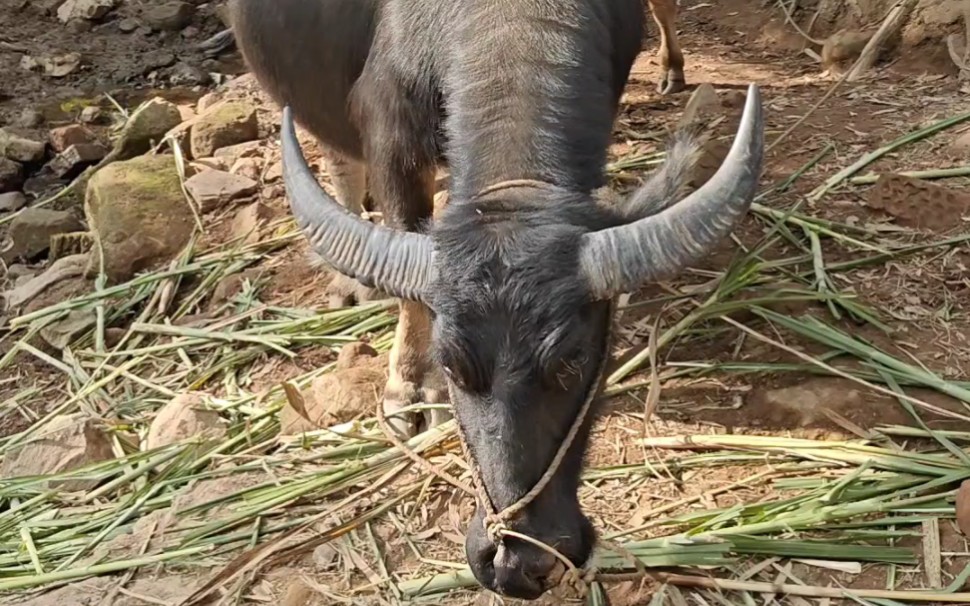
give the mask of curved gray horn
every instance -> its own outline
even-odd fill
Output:
[[[368,222],[344,208],[319,185],[307,164],[296,136],[290,108],[284,106],[281,131],[283,176],[294,217],[316,252],[337,271],[359,281],[366,286],[375,287],[393,296],[414,301],[422,300],[431,278],[433,246],[430,237],[421,234],[396,230]]]
[[[758,87],[752,84],[748,87],[746,104],[739,128],[731,149],[718,171],[705,184],[683,200],[655,215],[624,225],[586,234],[581,245],[580,267],[596,299],[607,299],[636,289],[644,284],[670,278],[702,259],[732,230],[738,220],[749,208],[756,191],[761,171],[764,141],[761,96]]]

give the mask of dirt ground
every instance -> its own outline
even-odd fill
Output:
[[[942,16],[923,19],[924,30],[907,30],[906,51],[892,55],[869,80],[843,84],[826,100],[814,107],[838,80],[803,51],[803,38],[786,25],[778,8],[747,0],[683,3],[680,27],[689,90],[666,98],[654,93],[658,67],[651,44],[637,61],[618,125],[615,155],[656,150],[664,130],[676,124],[694,87],[710,83],[720,94],[729,118],[717,129],[728,138],[736,123],[737,95],[751,81],[763,86],[770,141],[798,123],[767,155],[763,183],[782,182],[829,146],[833,149],[789,189],[762,202],[772,208],[787,208],[802,199],[806,215],[852,225],[878,240],[917,243],[965,232],[970,215],[970,181],[960,177],[939,182],[949,191],[917,189],[901,183],[837,190],[816,204],[803,198],[830,176],[864,154],[916,128],[967,111],[967,85],[959,80],[938,35],[928,36],[924,28],[960,29],[948,11],[959,3],[939,3]],[[140,4],[126,2],[115,17],[88,30],[65,34],[44,11],[42,1],[0,0],[0,121],[33,134],[74,119],[85,103],[106,103],[100,93],[111,92],[123,105],[176,84],[170,98],[189,99],[206,92],[211,83],[181,83],[177,75],[193,70],[238,73],[238,58],[209,61],[191,47],[221,27],[213,4],[198,5],[189,33],[120,32],[117,20],[139,16]],[[870,392],[847,380],[795,372],[782,374],[713,372],[707,377],[665,381],[652,432],[663,436],[719,431],[818,438],[851,436],[879,425],[912,424],[911,416],[890,397]],[[950,380],[970,381],[970,246],[961,244],[838,274],[834,285],[875,309],[890,332],[843,317],[837,325],[901,357],[914,359]],[[599,529],[610,531],[643,525],[659,507],[695,497],[684,509],[728,507],[767,498],[771,489],[761,480],[721,494],[722,489],[758,472],[757,468],[725,466],[624,484],[625,479],[588,483],[582,490],[583,504]],[[309,557],[266,572],[254,583],[242,603],[330,604],[339,602],[312,590],[292,589],[296,574],[338,591],[364,585],[377,564],[365,560],[340,571]],[[646,389],[635,389],[608,401],[592,438],[589,466],[602,467],[641,463],[651,455],[632,442],[641,435]],[[790,363],[798,358],[724,327],[672,343],[661,352],[661,366],[675,370],[681,364],[744,362]],[[970,127],[965,124],[889,155],[866,170],[884,173],[970,165]],[[309,306],[322,302],[302,242],[276,254],[263,265],[270,279],[264,297],[275,304]],[[426,559],[461,562],[462,524],[469,512],[468,500],[441,499],[417,541]],[[159,570],[139,578],[114,604],[177,604],[208,570]],[[671,326],[689,311],[685,307],[648,304],[627,309],[620,321],[617,364],[644,346],[657,312],[664,310],[661,326]],[[856,589],[886,587],[887,567],[867,567],[859,574],[837,573],[796,561],[779,566],[779,578],[811,585],[837,584]],[[19,57],[79,51],[84,59],[78,71],[59,80],[23,70]],[[323,347],[295,361],[272,364],[258,379],[268,385],[331,360]],[[953,525],[941,528],[946,582],[966,566],[967,545]],[[26,360],[0,382],[0,394],[10,395],[14,385],[30,381],[43,389],[56,383],[41,363]],[[108,587],[101,581],[87,581],[30,602],[31,606],[57,603],[71,595],[98,595]],[[402,540],[388,539],[384,566],[421,567]],[[650,592],[629,583],[611,590],[612,604],[650,604]],[[478,591],[459,591],[438,604],[480,606],[503,603]],[[912,390],[912,395],[944,409],[962,410],[960,402],[931,390]],[[762,236],[766,224],[751,217],[737,234],[748,245]],[[283,217],[288,210],[279,188],[263,192],[272,215]],[[897,587],[921,587],[921,570],[900,568]],[[700,269],[716,270],[729,260],[736,247],[728,243]],[[9,415],[0,420],[3,436],[24,430],[29,419]],[[950,418],[926,416],[933,428],[968,429]],[[42,125],[19,125],[26,108],[42,112]],[[853,16],[842,11],[816,35],[822,36]],[[828,263],[850,258],[839,246],[825,248]],[[796,312],[825,315],[825,307],[794,304]],[[660,287],[640,292],[632,301],[646,301],[663,293]],[[393,525],[375,524],[379,536],[392,536]],[[362,595],[354,604],[385,603]],[[805,603],[767,596],[765,602]],[[811,353],[821,353],[792,341],[788,344]],[[351,542],[336,547],[343,558]]]

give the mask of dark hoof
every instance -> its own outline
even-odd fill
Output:
[[[434,409],[417,412],[413,411],[401,414],[395,414],[411,405],[422,404],[444,404],[448,402],[447,390],[443,386],[435,385],[436,376],[431,372],[425,379],[425,385],[419,387],[409,382],[398,383],[390,380],[386,386],[382,404],[384,413],[387,417],[388,424],[399,438],[406,440],[449,420],[453,417],[448,410]]]
[[[669,74],[661,79],[658,85],[658,92],[662,95],[668,95],[680,92],[686,89],[686,84],[684,76],[682,75]]]

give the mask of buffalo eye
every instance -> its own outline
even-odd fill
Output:
[[[461,389],[466,390],[465,382],[459,373],[457,373],[453,370],[451,366],[447,365],[442,365],[442,369],[448,380],[457,387]]]

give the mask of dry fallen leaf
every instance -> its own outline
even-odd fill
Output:
[[[956,519],[961,532],[965,535],[970,536],[970,480],[964,480],[956,494],[955,503]]]

